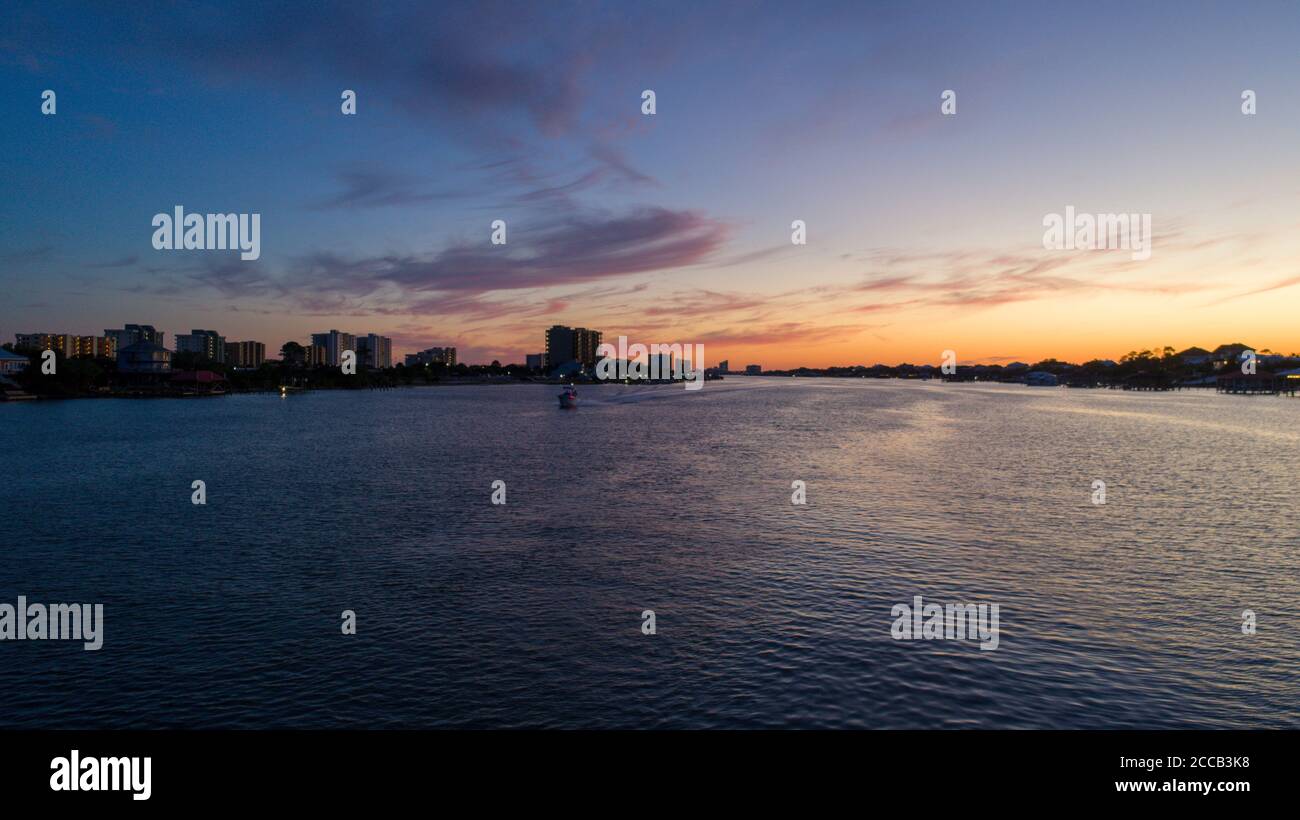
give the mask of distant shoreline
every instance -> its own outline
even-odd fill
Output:
[[[210,391],[186,392],[170,388],[156,389],[114,389],[62,394],[26,394],[20,397],[0,397],[0,404],[13,401],[99,399],[175,399],[218,398],[234,395],[259,394],[281,394],[288,395],[324,391],[367,392],[414,388],[441,388],[463,386],[493,386],[532,385],[558,387],[574,383],[568,380],[523,379],[503,377],[481,377],[417,383],[363,384],[353,386],[342,384],[328,384],[304,387],[292,385],[269,387],[228,388]],[[673,385],[677,382],[659,380],[635,382],[611,381],[577,382],[582,387]]]
[[[415,383],[360,384],[353,386],[342,384],[325,384],[317,386],[293,386],[227,388],[212,391],[186,392],[173,389],[136,389],[106,390],[67,394],[30,394],[6,397],[0,394],[0,404],[22,401],[96,399],[174,399],[219,398],[232,395],[273,394],[289,395],[321,391],[341,391],[366,392],[413,388],[447,388],[452,387],[530,385],[556,387],[576,383],[569,380],[518,378],[499,376],[484,376]],[[1019,386],[1032,389],[1056,388],[1116,390],[1126,392],[1151,392],[1212,391],[1233,394],[1295,395],[1296,390],[1267,391],[1217,390],[1214,382],[1191,385],[1139,386],[1116,384],[1076,384],[1032,385],[1021,381],[969,378],[962,378],[809,374],[785,374],[773,372],[761,374],[727,374],[734,378],[776,380],[802,379],[807,380],[866,381]],[[577,381],[576,385],[584,388],[620,386],[674,386],[679,383],[671,380],[609,381]]]

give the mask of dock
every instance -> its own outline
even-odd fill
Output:
[[[1216,392],[1237,395],[1282,395],[1294,397],[1300,388],[1300,378],[1292,374],[1231,374],[1218,376],[1216,383]]]

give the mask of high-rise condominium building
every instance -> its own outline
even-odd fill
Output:
[[[176,353],[186,352],[199,354],[214,362],[221,363],[225,362],[225,338],[213,330],[193,329],[190,334],[177,334],[176,341]]]
[[[105,329],[104,336],[114,338],[116,347],[119,351],[138,342],[145,341],[151,342],[160,346],[165,346],[164,338],[166,333],[157,330],[151,325],[126,324],[123,329],[118,330],[112,329]]]
[[[350,350],[356,352],[356,335],[331,329],[324,333],[318,333],[312,334],[312,345],[324,348],[325,352],[325,364],[332,366],[341,366],[343,351]],[[358,363],[361,358],[358,354]]]
[[[601,343],[602,335],[601,331],[577,327],[574,331],[574,344],[575,358],[586,367],[594,367],[598,360],[597,351]]]
[[[239,341],[225,343],[226,362],[235,367],[248,368],[258,368],[265,362],[265,344],[257,341]]]
[[[444,364],[451,368],[457,364],[457,349],[453,347],[432,347],[423,351],[405,356],[405,365],[409,367],[430,364]]]
[[[588,367],[594,366],[598,360],[597,349],[601,345],[602,332],[585,328],[572,328],[560,325],[554,325],[546,331],[546,368],[555,368],[575,360]]]
[[[28,334],[16,334],[16,347],[40,350],[52,350],[67,358],[73,355],[73,337],[68,334],[40,333],[32,333]]]
[[[365,336],[357,337],[356,342],[357,361],[359,366],[371,368],[387,368],[392,366],[391,339],[372,333]]]
[[[72,336],[73,357],[100,357],[115,358],[117,352],[116,339],[105,336],[100,337],[94,336]]]
[[[554,325],[545,332],[545,350],[548,367],[557,367],[575,359],[574,340],[573,329],[567,326]]]
[[[67,357],[115,357],[117,352],[116,338],[109,336],[100,337],[59,334],[39,333],[35,334],[16,334],[16,348],[34,348],[40,350],[54,350]]]

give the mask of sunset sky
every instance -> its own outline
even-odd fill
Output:
[[[20,332],[95,333],[133,321],[174,333],[201,327],[278,347],[327,328],[392,336],[395,354],[453,344],[464,362],[516,362],[543,349],[543,329],[560,322],[646,342],[705,343],[707,360],[778,367],[939,361],[948,348],[962,361],[1116,358],[1132,349],[1242,342],[1280,352],[1300,351],[1300,10],[1294,2],[680,3],[221,3],[108,5],[8,2],[0,13],[0,342]],[[151,218],[180,204],[189,212],[261,213],[261,259],[243,262],[233,251],[155,251]],[[1151,213],[1155,236],[1150,260],[1134,261],[1128,251],[1045,251],[1043,217],[1071,206],[1084,213]],[[358,92],[357,116],[340,113],[342,90]],[[489,243],[492,220],[508,223],[507,245]],[[42,90],[57,92],[57,115],[40,114]],[[944,89],[957,91],[957,115],[939,113]],[[1242,115],[1242,90],[1256,91],[1258,114]],[[790,243],[794,219],[807,222],[807,245]],[[641,114],[642,90],[657,92],[657,114]]]

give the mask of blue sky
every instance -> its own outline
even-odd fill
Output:
[[[359,3],[91,4],[10,2],[0,14],[0,148],[6,192],[0,207],[0,336],[37,331],[94,333],[129,322],[149,322],[174,334],[198,326],[278,345],[329,328],[393,335],[397,352],[455,343],[466,361],[517,361],[541,348],[542,328],[558,321],[650,341],[705,342],[717,358],[785,365],[938,360],[941,349],[963,350],[962,359],[1115,356],[1135,347],[1247,341],[1259,347],[1300,348],[1294,325],[1300,98],[1300,10],[1290,3],[858,3]],[[1044,257],[1041,218],[1068,205],[1098,212],[1152,212],[1159,240],[1152,263],[1139,267],[1108,257]],[[150,219],[181,204],[190,212],[260,212],[263,256],[252,263],[225,252],[153,250]],[[507,220],[508,246],[489,244],[490,222]],[[940,116],[939,94],[958,91],[958,115]],[[790,245],[791,220],[808,222],[808,245]],[[341,90],[357,90],[358,115],[340,114]],[[1259,115],[1241,115],[1240,92],[1257,91]],[[58,93],[58,114],[41,116],[43,89]],[[641,91],[656,90],[658,113],[641,115]]]

